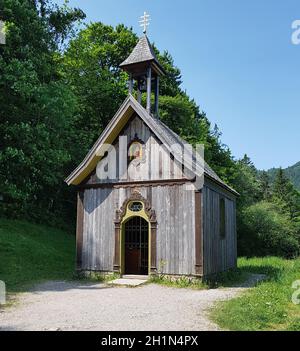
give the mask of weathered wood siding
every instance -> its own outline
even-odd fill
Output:
[[[207,276],[224,271],[231,268],[236,267],[237,254],[236,241],[236,204],[235,197],[225,191],[220,187],[211,182],[206,179],[203,191],[203,247],[204,275]],[[225,238],[220,238],[220,199],[221,197],[225,198],[226,234]]]
[[[195,214],[194,216],[195,197],[193,189],[190,185],[182,186],[164,186],[152,188],[152,203],[157,215],[158,226],[157,231],[157,265],[159,272],[167,274],[177,274],[190,275],[195,274]]]
[[[159,271],[166,274],[186,274],[190,275],[195,273],[195,214],[194,210],[195,200],[195,195],[192,186],[187,184],[182,185],[168,185],[141,187],[137,189],[143,197],[149,200],[156,213],[157,219],[156,258],[157,263],[156,265]],[[129,198],[133,189],[128,187],[126,188],[107,188],[91,189],[85,190],[84,199],[83,251],[82,256],[82,269],[86,270],[113,271],[114,247],[114,225],[115,211],[121,207],[126,199]]]
[[[113,271],[114,239],[114,221],[115,207],[114,194],[112,188],[105,188],[103,189],[91,189],[85,190],[84,197],[84,213],[83,236],[82,263],[82,269],[87,270]]]
[[[202,268],[205,276],[220,272],[236,266],[236,210],[235,196],[206,177],[200,200],[195,204],[195,190],[192,183],[181,184],[183,177],[180,164],[176,163],[164,147],[159,148],[160,144],[156,137],[138,116],[134,116],[128,123],[120,135],[127,135],[127,145],[137,138],[143,141],[145,157],[133,167],[134,171],[124,184],[124,179],[120,179],[121,185],[116,178],[100,182],[115,184],[100,184],[94,172],[83,184],[91,187],[84,190],[83,213],[83,226],[77,225],[82,233],[82,256],[77,258],[83,270],[113,271],[115,242],[115,226],[114,221],[116,212],[130,196],[133,190],[139,191],[143,197],[149,201],[156,214],[157,220],[156,247],[156,266],[159,272],[166,274],[183,275],[202,274]],[[223,240],[220,236],[220,197],[225,197],[226,217],[226,236]],[[117,179],[121,176],[122,163],[128,157],[119,153],[119,140],[117,137],[115,143],[117,167]],[[143,183],[138,184],[137,181],[148,181],[147,185]],[[197,263],[195,248],[197,242],[197,249]],[[102,161],[106,164],[110,157]],[[199,213],[197,218],[196,208]]]
[[[141,119],[139,116],[135,115],[128,123],[120,135],[127,137],[127,144],[129,144],[137,138],[144,143],[144,148],[145,156],[138,166],[132,165],[129,164],[130,172],[128,172],[126,180],[130,182],[135,181],[161,180],[170,179],[179,179],[183,178],[182,169],[180,164],[172,159],[168,151],[158,140],[148,127]],[[122,181],[122,175],[123,164],[128,160],[121,155],[119,149],[119,136],[115,141],[114,145],[116,152],[116,172],[117,179],[98,180],[95,171],[86,184],[97,183]],[[109,168],[109,156],[101,161],[105,166],[107,163]]]

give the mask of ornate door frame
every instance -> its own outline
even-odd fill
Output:
[[[157,274],[156,259],[156,244],[157,222],[155,211],[152,208],[150,202],[141,195],[138,191],[134,191],[129,198],[126,199],[120,209],[116,211],[115,226],[115,241],[114,264],[114,272],[122,274],[124,270],[124,266],[122,254],[122,246],[123,238],[124,234],[123,225],[128,219],[133,217],[134,214],[128,216],[128,205],[133,202],[137,201],[143,203],[143,209],[142,214],[135,214],[135,216],[140,216],[147,220],[149,224],[149,274]]]

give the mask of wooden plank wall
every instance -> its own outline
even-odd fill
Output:
[[[82,256],[83,236],[83,232],[84,214],[83,191],[79,191],[77,195],[77,215],[76,236],[76,269],[81,269],[82,263]]]
[[[130,166],[132,171],[132,176],[127,179],[129,181],[153,180],[172,179],[181,179],[182,175],[181,166],[178,162],[171,159],[169,154],[164,147],[160,148],[160,144],[157,139],[151,131],[138,116],[135,116],[128,124],[122,133],[123,136],[127,136],[127,142],[128,144],[137,137],[144,142],[145,148],[145,158],[143,163],[142,161],[136,170],[135,167]],[[115,146],[117,163],[117,177],[121,178],[121,173],[119,166],[119,140],[116,140]],[[87,184],[95,183],[99,182],[94,173],[91,178],[87,182]],[[107,163],[107,159],[100,162]],[[109,180],[102,181],[100,182],[109,182]],[[121,160],[125,159],[121,156]],[[116,180],[112,181],[116,183]]]
[[[162,186],[140,187],[137,189],[142,195],[149,200],[156,213],[158,226],[157,227],[157,266],[163,274],[186,274],[190,275],[195,273],[195,250],[194,246],[195,240],[195,215],[194,211],[195,201],[195,197],[192,185],[160,185]],[[113,271],[114,241],[114,223],[115,211],[121,207],[124,202],[130,195],[133,190],[132,188],[100,188],[85,190],[84,198],[84,215],[82,269],[90,270],[109,271]]]
[[[194,213],[195,203],[195,194],[190,185],[178,185],[174,186],[161,186],[152,188],[152,203],[157,215],[158,224],[157,233],[157,266],[161,273],[170,274],[177,274],[190,275],[195,274],[195,217]],[[165,265],[160,264],[164,261]],[[191,187],[188,189],[185,187]]]
[[[164,274],[195,274],[195,195],[192,185],[169,184],[157,185],[152,184],[152,186],[140,186],[135,189],[141,192],[142,196],[149,200],[156,212],[158,224],[157,233],[157,266]],[[114,245],[114,225],[115,211],[121,207],[132,191],[130,187],[117,188],[112,187],[93,189],[86,189],[84,195],[84,210],[82,268],[90,270],[113,271]],[[236,248],[235,197],[214,183],[206,179],[203,191],[203,247],[204,275],[208,275],[223,271],[236,265]],[[128,143],[137,137],[145,142],[145,159],[138,167],[132,178],[127,180],[132,182],[142,180],[148,180],[152,181],[178,179],[182,177],[181,168],[170,156],[167,150],[149,147],[152,145],[159,146],[158,140],[137,115],[128,124],[121,134],[127,136]],[[223,241],[219,236],[219,201],[221,195],[226,197],[226,224],[227,234]],[[88,179],[87,184],[96,183],[95,173]],[[118,142],[116,140],[117,160],[119,160]],[[186,186],[192,187],[189,191],[184,190]]]
[[[220,188],[213,185],[213,183],[205,184],[203,191],[203,246],[204,268],[204,275],[206,276],[227,270],[227,269],[236,267],[237,254],[236,241],[236,204],[234,196],[231,196]],[[226,235],[223,240],[220,236],[220,209],[219,202],[221,197],[225,198],[226,230]]]
[[[85,190],[84,199],[84,214],[83,237],[82,265],[82,269],[90,270],[113,271],[114,239],[114,219],[115,215],[114,196],[113,188],[105,188],[103,189],[91,189]]]

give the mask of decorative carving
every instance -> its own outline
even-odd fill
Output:
[[[145,212],[147,215],[151,224],[156,224],[157,222],[155,211],[151,208],[151,206],[150,202],[141,195],[141,193],[136,190],[134,190],[131,194],[131,196],[127,199],[125,201],[119,210],[116,211],[116,215],[115,224],[120,224],[122,220],[126,213],[128,204],[133,201],[138,201],[143,203]]]
[[[156,274],[157,271],[156,266],[156,237],[157,223],[155,211],[151,207],[150,202],[142,196],[140,192],[135,188],[132,192],[130,197],[127,199],[125,201],[120,209],[116,211],[115,226],[115,243],[114,266],[114,271],[121,274],[121,254],[120,250],[121,230],[121,224],[122,220],[126,213],[127,209],[129,203],[135,201],[141,202],[144,204],[144,208],[145,212],[149,219],[150,224],[151,236],[151,262],[149,262],[151,274]]]

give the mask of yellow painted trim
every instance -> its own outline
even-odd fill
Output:
[[[134,201],[130,201],[127,205],[126,212],[121,222],[120,241],[120,261],[121,265],[120,270],[121,275],[122,275],[124,274],[125,266],[125,225],[127,221],[134,217],[140,217],[146,220],[148,224],[148,275],[150,275],[151,271],[151,226],[149,218],[146,213],[145,210],[145,205],[142,201],[138,200],[132,200]],[[141,202],[143,206],[142,210],[138,212],[131,211],[129,208],[132,202]]]
[[[105,152],[106,150],[103,145],[104,144],[110,144],[112,145],[119,135],[121,131],[126,124],[128,122],[129,118],[128,119],[124,119],[122,124],[121,124],[114,129],[112,131],[108,138],[104,140],[103,144],[101,145],[100,146],[93,156],[93,157],[90,162],[76,178],[73,183],[74,185],[78,185],[87,177],[93,172],[101,158],[101,157],[96,155],[98,154],[98,155]]]
[[[134,105],[132,102],[135,99],[131,96],[129,96],[111,121],[109,125],[108,125],[80,165],[68,176],[66,180],[67,184],[79,185],[96,167],[98,162],[100,161],[101,157],[97,156],[100,152],[101,148],[103,148],[103,144],[112,144],[116,139],[134,112],[135,112]]]

